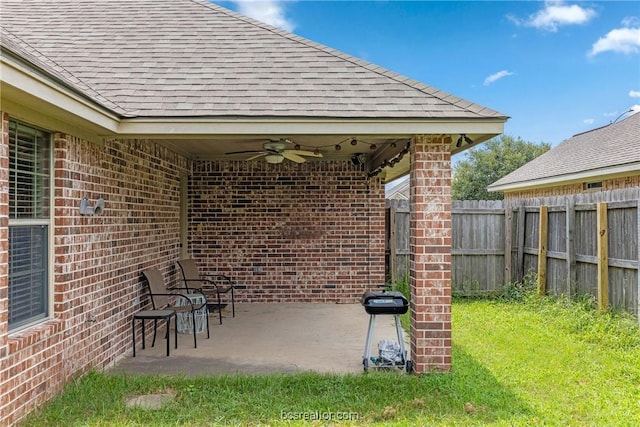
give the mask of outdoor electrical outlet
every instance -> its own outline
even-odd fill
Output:
[[[140,299],[139,297],[135,297],[133,301],[133,305],[134,307],[138,307],[140,304]]]
[[[261,273],[262,271],[262,266],[254,266],[253,268],[253,272],[256,273]]]

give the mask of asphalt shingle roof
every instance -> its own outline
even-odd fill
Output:
[[[303,38],[245,17],[203,0],[2,0],[2,48],[13,52],[104,106],[125,117],[210,116],[298,116],[356,118],[507,118],[502,114]]]
[[[547,152],[489,186],[490,189],[497,186],[522,184],[539,179],[556,177],[560,180],[564,176],[589,171],[593,171],[596,175],[598,170],[620,165],[640,163],[640,113],[636,113],[620,121],[573,136]]]

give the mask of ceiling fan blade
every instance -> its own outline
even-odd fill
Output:
[[[320,152],[316,152],[305,150],[284,150],[283,153],[287,153],[294,154],[300,156],[323,157],[323,156]]]
[[[244,151],[226,152],[225,155],[241,154],[256,153],[262,153],[265,151],[261,150],[244,150]]]
[[[286,150],[281,153],[281,155],[287,159],[297,163],[303,163],[307,160],[302,157],[296,153],[291,151],[292,150]]]
[[[266,154],[270,154],[266,152],[259,152],[261,153],[250,157],[244,160],[249,161],[268,155]]]

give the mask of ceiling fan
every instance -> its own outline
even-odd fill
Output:
[[[292,141],[284,140],[270,141],[263,144],[263,150],[249,150],[224,153],[228,155],[237,154],[245,154],[254,153],[256,154],[246,159],[248,161],[264,157],[267,163],[276,164],[280,163],[285,159],[298,163],[303,163],[307,160],[302,156],[313,157],[323,157],[321,153],[317,151],[312,151],[297,149],[286,149],[287,144]]]

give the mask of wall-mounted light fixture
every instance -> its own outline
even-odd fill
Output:
[[[80,206],[79,210],[81,215],[98,215],[103,213],[105,206],[105,202],[103,198],[99,198],[95,201],[95,205],[91,206],[89,199],[85,195],[80,202]]]
[[[473,144],[473,140],[472,140],[465,134],[460,134],[460,136],[457,141],[456,143],[456,147],[458,148],[461,147],[463,141],[470,145]]]
[[[352,163],[355,165],[362,165],[366,163],[366,155],[361,153],[356,153],[358,154],[354,154],[351,158]]]

